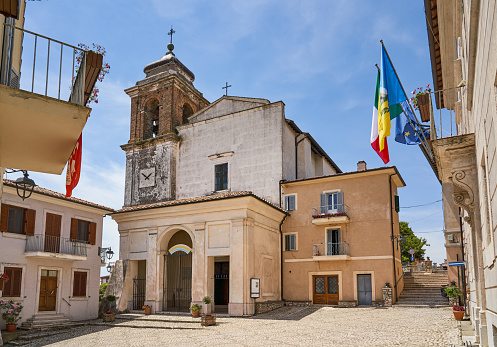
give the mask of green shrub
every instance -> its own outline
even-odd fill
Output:
[[[445,292],[446,292],[448,297],[452,297],[456,298],[461,296],[462,294],[458,287],[452,286],[453,287],[449,287],[445,288]]]

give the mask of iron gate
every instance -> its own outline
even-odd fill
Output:
[[[168,311],[188,311],[191,302],[192,270],[192,253],[186,254],[182,252],[177,252],[174,254],[164,254],[164,261],[163,286],[163,310]]]
[[[144,304],[145,298],[146,280],[144,279],[135,279],[137,278],[133,279],[133,310],[142,310],[142,308]]]

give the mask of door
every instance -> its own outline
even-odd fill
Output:
[[[39,311],[55,311],[56,309],[57,283],[58,270],[42,270],[41,273],[40,289],[39,306]]]
[[[192,253],[187,254],[181,251],[175,252],[177,253],[164,255],[163,296],[163,310],[170,311],[184,311],[188,313],[192,298]]]
[[[214,299],[215,305],[228,305],[229,301],[229,262],[215,262],[214,279]]]
[[[340,233],[340,229],[328,229],[327,232],[327,255],[341,255],[341,248]]]
[[[361,305],[372,305],[372,292],[371,275],[369,274],[359,274],[361,275],[357,275],[357,280],[358,300],[358,304]]]
[[[336,275],[326,276],[313,276],[313,286],[314,290],[313,301],[314,304],[322,304],[337,305],[339,300],[339,289],[338,276]]]

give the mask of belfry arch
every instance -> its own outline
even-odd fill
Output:
[[[143,139],[154,138],[159,135],[159,101],[155,98],[148,101],[144,109],[143,135]]]

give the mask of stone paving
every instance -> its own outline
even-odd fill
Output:
[[[268,313],[248,318],[217,317],[218,326],[200,327],[200,320],[187,316],[152,315],[148,316],[127,314],[118,316],[115,323],[103,323],[99,320],[90,321],[86,326],[72,329],[60,334],[39,340],[32,341],[28,346],[62,346],[66,347],[101,346],[172,346],[185,345],[208,346],[339,346],[443,346],[460,345],[459,331],[450,308],[351,308],[317,307],[295,308],[285,307]]]

